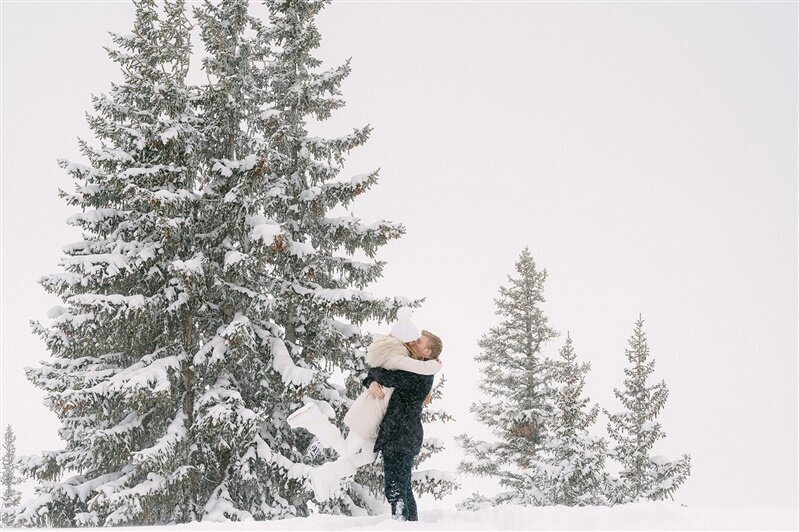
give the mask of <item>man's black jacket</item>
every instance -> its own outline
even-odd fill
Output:
[[[430,391],[434,380],[432,375],[421,375],[410,372],[398,370],[388,370],[378,367],[369,369],[368,375],[363,382],[367,388],[373,380],[384,386],[394,388],[386,413],[381,423],[374,448],[375,452],[384,451],[407,453],[415,455],[420,451],[423,439],[423,430],[421,420],[424,399]]]

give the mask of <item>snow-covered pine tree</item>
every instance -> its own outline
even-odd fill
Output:
[[[321,40],[313,19],[326,2],[268,1],[269,26],[249,14],[246,0],[225,0],[215,3],[207,2],[195,9],[207,55],[203,62],[209,80],[201,101],[206,136],[204,197],[211,209],[203,237],[206,264],[214,279],[213,304],[227,312],[226,322],[236,322],[238,352],[253,351],[236,359],[254,361],[250,367],[198,364],[206,381],[221,370],[244,404],[258,409],[255,432],[230,447],[230,467],[206,507],[211,515],[228,518],[268,518],[309,514],[311,493],[307,477],[311,465],[332,458],[331,451],[318,452],[309,434],[291,429],[285,421],[288,414],[309,400],[340,423],[352,396],[359,394],[365,366],[364,348],[370,338],[359,327],[367,320],[389,320],[402,305],[415,303],[403,298],[378,298],[363,289],[380,276],[385,263],[373,259],[379,247],[404,233],[401,225],[383,221],[369,226],[352,216],[332,216],[334,210],[346,207],[377,182],[377,171],[339,181],[346,152],[366,142],[370,130],[367,126],[341,138],[325,139],[309,135],[310,122],[323,120],[344,104],[338,87],[349,71],[349,64],[319,72],[320,62],[311,55]],[[359,513],[375,509],[376,485],[360,482],[374,472],[376,465],[350,485],[349,490],[321,506],[321,512]],[[334,369],[350,376],[346,389],[328,382]],[[216,323],[218,338],[229,325]],[[355,253],[365,254],[367,261],[355,259]]]
[[[559,353],[560,357],[555,364],[554,380],[555,386],[551,444],[543,461],[551,466],[550,498],[554,504],[570,506],[597,505],[607,504],[605,493],[607,482],[605,463],[607,455],[607,445],[604,439],[591,436],[588,430],[596,421],[599,410],[599,405],[589,406],[590,398],[582,396],[586,376],[590,370],[590,363],[578,363],[571,337],[567,332],[567,338]]]
[[[167,2],[165,20],[160,22],[153,0],[138,0],[133,35],[114,37],[117,48],[108,52],[122,66],[125,82],[94,102],[96,114],[89,121],[102,147],[80,146],[92,165],[63,164],[77,181],[77,192],[63,196],[86,211],[72,218],[84,231],[84,241],[66,248],[65,272],[45,277],[42,283],[66,304],[50,311],[50,325],[33,324],[55,358],[28,372],[30,379],[48,392],[48,403],[60,418],[67,448],[25,461],[26,472],[42,480],[37,499],[19,514],[18,523],[53,526],[166,523],[224,519],[264,519],[308,514],[311,495],[306,479],[313,457],[309,435],[289,429],[284,418],[305,401],[313,401],[339,421],[349,401],[345,389],[327,382],[334,369],[351,373],[348,386],[359,393],[367,338],[359,326],[366,320],[389,320],[408,299],[376,297],[362,290],[381,275],[384,264],[374,259],[377,248],[403,233],[402,225],[384,222],[366,226],[352,216],[330,217],[329,210],[346,205],[377,182],[376,172],[338,182],[345,152],[366,141],[368,126],[340,139],[320,139],[307,135],[306,119],[322,120],[343,103],[338,88],[349,66],[315,73],[318,62],[309,55],[320,39],[312,20],[324,2],[269,2],[271,29],[249,15],[246,0],[207,2],[194,9],[207,54],[203,62],[209,84],[189,89],[184,82],[189,56],[189,26],[182,1]],[[369,488],[357,483],[324,510],[354,513],[370,506]],[[64,481],[55,480],[64,472],[78,473]],[[354,259],[355,252],[364,252],[368,261]]]
[[[15,508],[21,502],[21,492],[15,488],[23,481],[17,474],[16,450],[15,443],[16,438],[10,425],[7,425],[3,439],[2,479],[0,483],[2,486],[2,497],[0,511],[3,526],[13,526]]]
[[[192,287],[200,261],[194,237],[199,198],[195,190],[197,137],[190,93],[185,84],[190,52],[189,27],[182,0],[166,1],[163,14],[152,0],[135,0],[135,21],[130,35],[112,35],[115,46],[107,50],[110,58],[119,64],[124,79],[106,94],[92,98],[94,113],[87,117],[97,144],[81,141],[80,148],[90,165],[60,161],[74,181],[75,192],[58,191],[68,204],[82,209],[67,222],[82,229],[82,240],[65,246],[61,264],[64,271],[42,277],[40,283],[64,302],[48,311],[49,323],[32,322],[33,330],[43,338],[52,356],[39,367],[26,369],[28,379],[46,392],[45,403],[61,421],[59,432],[66,447],[22,460],[24,474],[40,480],[35,499],[17,514],[18,525],[65,527],[89,525],[148,524],[190,520],[196,517],[198,487],[207,472],[188,458],[191,448],[192,392],[190,374],[192,347],[191,316],[201,305]]]
[[[666,435],[656,417],[664,406],[669,393],[664,380],[650,385],[647,380],[654,370],[655,361],[651,357],[643,327],[644,321],[639,314],[633,333],[628,342],[629,348],[624,351],[630,365],[624,369],[625,377],[623,390],[614,389],[614,393],[624,407],[622,411],[612,414],[605,411],[609,418],[608,432],[613,444],[611,456],[621,464],[621,472],[612,484],[609,496],[612,503],[636,502],[642,499],[659,500],[672,497],[673,492],[686,480],[690,473],[690,455],[684,454],[679,460],[670,461],[663,457],[649,455],[655,443]]]
[[[508,285],[499,287],[500,298],[495,299],[496,312],[502,319],[499,325],[490,329],[478,342],[482,352],[474,358],[481,363],[483,376],[480,389],[489,396],[489,400],[473,403],[470,409],[479,421],[489,427],[497,438],[495,442],[478,441],[463,433],[457,439],[467,456],[473,457],[460,462],[458,469],[463,473],[496,478],[508,490],[489,499],[476,495],[463,503],[463,508],[475,508],[483,504],[511,503],[541,505],[553,503],[545,491],[547,467],[539,460],[551,445],[553,404],[553,362],[542,354],[542,350],[546,343],[559,334],[550,327],[541,306],[544,301],[544,285],[547,275],[546,270],[538,270],[529,250],[525,247],[515,265],[517,277],[508,276]]]
[[[314,18],[330,0],[275,0],[268,2],[271,60],[266,69],[269,98],[261,110],[267,144],[269,174],[274,184],[266,217],[279,222],[282,231],[277,240],[273,274],[276,278],[274,316],[285,332],[285,340],[290,352],[318,371],[318,378],[303,390],[304,400],[313,400],[342,426],[341,421],[351,400],[362,392],[361,380],[365,375],[365,347],[371,339],[360,327],[366,320],[385,321],[393,319],[399,306],[419,303],[403,298],[378,298],[363,289],[381,276],[385,263],[374,258],[378,248],[405,232],[401,225],[385,221],[367,224],[345,211],[356,198],[371,188],[378,180],[378,170],[339,180],[347,152],[365,143],[372,129],[366,125],[338,138],[324,138],[310,134],[313,125],[330,117],[332,112],[344,105],[339,86],[350,71],[349,63],[320,71],[321,63],[313,54],[321,42]],[[379,463],[362,469],[345,492],[324,504],[321,511],[348,513],[378,510],[374,498],[383,499],[382,471]],[[334,369],[347,375],[346,390],[330,385],[328,378]],[[299,406],[301,402],[287,403],[288,412]],[[355,253],[365,256],[366,260],[357,260]]]
[[[202,255],[202,271],[209,282],[203,285],[203,307],[195,316],[193,327],[199,348],[193,356],[192,377],[197,399],[194,411],[195,459],[211,469],[206,471],[202,507],[196,519],[209,520],[268,519],[307,513],[304,502],[295,500],[303,482],[297,466],[302,461],[290,430],[276,428],[298,389],[315,379],[314,371],[306,364],[295,364],[283,340],[274,316],[276,278],[272,274],[276,244],[282,229],[278,223],[264,216],[271,186],[259,107],[265,100],[264,63],[268,61],[268,46],[261,21],[249,14],[249,2],[242,0],[225,0],[221,2],[205,2],[193,9],[205,52],[201,62],[209,83],[198,88],[202,143],[198,153],[204,207],[195,234]]]

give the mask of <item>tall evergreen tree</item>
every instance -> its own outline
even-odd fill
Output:
[[[189,58],[189,25],[182,0],[167,3],[161,18],[153,0],[137,0],[133,35],[115,37],[111,58],[122,66],[124,82],[93,102],[96,112],[89,120],[101,148],[80,144],[91,166],[63,163],[78,183],[76,192],[62,195],[85,211],[72,219],[84,229],[84,240],[65,249],[64,273],[43,277],[42,284],[65,302],[50,312],[51,324],[33,324],[55,357],[27,374],[48,393],[47,403],[61,419],[66,449],[25,460],[26,472],[43,481],[36,500],[19,514],[19,524],[60,526],[175,523],[195,520],[266,519],[309,514],[311,494],[307,477],[312,465],[330,457],[313,451],[310,435],[290,429],[284,418],[304,402],[313,401],[340,422],[365,370],[366,320],[391,320],[400,306],[417,303],[404,298],[379,298],[363,290],[382,273],[384,263],[374,259],[378,248],[405,231],[390,221],[367,225],[351,216],[331,216],[331,210],[346,206],[377,182],[377,171],[338,181],[345,153],[367,140],[368,126],[336,140],[309,136],[307,120],[323,120],[343,104],[338,86],[349,71],[348,65],[320,72],[311,52],[320,40],[313,19],[325,2],[269,1],[269,27],[250,15],[247,0],[208,1],[193,9],[207,55],[202,60],[209,84],[187,88],[185,79]],[[374,485],[357,481],[344,493],[321,510],[354,514],[372,509]],[[328,379],[335,369],[350,375],[347,388],[331,384]],[[55,480],[65,471],[78,472],[64,481]]]
[[[268,27],[249,13],[246,0],[225,0],[205,3],[194,9],[207,55],[202,62],[210,83],[203,88],[201,102],[204,136],[204,195],[210,211],[202,236],[207,267],[215,289],[207,296],[222,313],[197,324],[226,354],[218,360],[196,358],[198,378],[212,383],[223,379],[222,388],[229,390],[247,408],[234,410],[225,423],[231,430],[248,429],[225,439],[230,451],[205,511],[214,518],[259,519],[309,514],[311,493],[307,478],[311,465],[331,456],[312,452],[310,436],[292,430],[284,419],[305,401],[315,401],[330,417],[341,413],[348,401],[345,390],[328,383],[331,372],[345,364],[361,364],[364,337],[359,325],[367,319],[387,319],[405,300],[378,298],[361,290],[380,275],[382,262],[358,262],[348,255],[363,249],[371,259],[379,246],[404,232],[399,224],[382,223],[379,231],[353,237],[353,232],[333,230],[326,213],[340,203],[347,204],[376,182],[376,176],[335,182],[340,169],[318,154],[311,154],[306,145],[324,144],[324,139],[309,140],[304,126],[309,110],[337,100],[340,69],[316,73],[317,61],[298,55],[282,58],[283,50],[302,49],[307,56],[320,40],[312,19],[323,3],[269,2],[270,22],[281,27]],[[327,511],[351,512],[360,510],[362,503],[345,496],[328,505]],[[208,424],[208,453],[216,447],[214,423]],[[344,148],[335,147],[332,151],[342,165]],[[226,338],[232,324],[237,337],[232,343]],[[206,407],[211,413],[218,407],[210,400]],[[331,83],[315,84],[333,75]],[[288,73],[299,77],[285,82]],[[246,419],[236,417],[249,409]]]
[[[621,465],[620,476],[614,481],[610,494],[612,503],[636,502],[642,499],[661,500],[672,496],[673,492],[686,480],[690,473],[690,456],[686,454],[676,461],[670,461],[663,457],[650,455],[655,443],[666,435],[656,418],[667,402],[668,390],[664,381],[652,384],[647,382],[654,369],[655,361],[651,357],[643,327],[645,321],[639,316],[633,333],[628,342],[629,348],[624,351],[630,365],[624,369],[625,377],[623,390],[614,389],[614,393],[624,407],[622,411],[612,414],[606,412],[609,418],[608,432],[613,443],[612,455]]]
[[[349,63],[320,71],[321,63],[313,54],[321,41],[314,19],[329,0],[275,0],[267,3],[269,14],[268,38],[271,58],[264,71],[268,96],[261,109],[271,184],[270,201],[264,216],[279,222],[283,231],[276,241],[272,274],[275,279],[273,316],[285,332],[285,341],[290,350],[318,372],[318,378],[301,391],[305,400],[314,400],[343,426],[341,421],[351,399],[362,391],[361,379],[365,376],[365,347],[371,338],[359,326],[366,320],[388,320],[393,318],[399,306],[413,302],[403,298],[378,298],[363,289],[382,275],[384,262],[374,259],[378,248],[405,231],[401,225],[385,221],[366,224],[351,214],[341,215],[357,197],[371,188],[378,180],[378,170],[339,180],[347,152],[366,142],[371,131],[369,126],[358,128],[340,137],[324,138],[312,135],[309,129],[313,124],[327,119],[344,104],[339,87],[350,71]],[[382,497],[382,473],[376,464],[359,472],[346,492],[324,504],[322,511],[349,513],[376,510],[374,496]],[[346,388],[340,389],[330,384],[327,379],[334,368],[348,376]],[[301,403],[284,403],[290,412]],[[356,253],[366,257],[367,261],[355,259]],[[284,423],[278,430],[289,430]],[[322,452],[321,459],[331,458]]]
[[[4,526],[13,526],[15,507],[20,504],[21,498],[21,492],[15,487],[23,481],[17,474],[17,467],[15,442],[16,438],[10,425],[7,425],[3,439],[2,479],[0,483],[2,486],[2,506],[0,510],[2,517],[2,522]]]
[[[106,94],[93,98],[94,113],[87,117],[97,144],[81,141],[80,148],[90,165],[60,161],[75,183],[75,192],[58,192],[69,204],[82,210],[67,221],[82,229],[82,240],[64,247],[63,272],[44,276],[39,282],[64,302],[49,311],[50,323],[32,322],[33,330],[42,337],[53,356],[39,367],[26,369],[29,380],[46,392],[46,404],[61,421],[59,433],[67,445],[62,449],[23,459],[23,472],[41,481],[35,500],[20,511],[17,524],[63,527],[82,525],[148,524],[190,520],[197,514],[198,487],[209,472],[188,457],[194,444],[190,430],[194,402],[191,374],[193,350],[192,315],[203,303],[192,294],[202,259],[194,234],[202,197],[197,193],[195,156],[198,146],[192,91],[184,84],[191,50],[183,0],[167,0],[162,14],[154,0],[135,0],[135,19],[131,35],[112,35],[115,47],[107,49],[110,58],[120,66],[124,79]]]
[[[241,0],[204,3],[194,8],[205,52],[201,62],[209,83],[199,88],[202,143],[199,159],[205,209],[197,234],[203,253],[203,311],[196,315],[194,326],[200,347],[193,358],[193,376],[198,393],[194,430],[198,437],[196,461],[214,467],[203,492],[203,508],[198,518],[205,520],[226,520],[265,519],[307,513],[304,500],[297,500],[295,493],[302,490],[301,457],[291,431],[279,429],[299,390],[318,378],[316,371],[290,351],[275,317],[276,306],[274,264],[283,230],[279,222],[265,216],[274,179],[270,176],[260,108],[266,100],[264,65],[268,60],[268,44],[261,21],[250,15],[248,1]]]
[[[546,270],[538,270],[529,250],[525,247],[515,265],[517,277],[508,277],[508,285],[499,288],[500,297],[495,300],[496,312],[502,319],[499,325],[490,329],[479,341],[481,352],[475,359],[482,364],[483,378],[479,388],[489,396],[489,400],[473,403],[470,409],[480,421],[491,429],[498,440],[490,443],[476,440],[464,433],[457,438],[467,456],[472,457],[459,463],[459,472],[492,477],[510,490],[488,499],[477,495],[466,501],[465,507],[472,508],[484,503],[515,503],[541,505],[551,502],[545,491],[547,468],[540,460],[550,445],[553,432],[553,362],[542,354],[543,346],[559,334],[549,326],[541,305],[545,302],[544,285],[547,275]]]
[[[569,334],[559,354],[559,359],[556,363],[554,379],[555,384],[552,440],[544,460],[550,467],[550,498],[553,503],[571,506],[606,504],[605,490],[607,483],[605,468],[607,449],[604,439],[591,436],[588,430],[596,421],[599,410],[599,405],[590,406],[590,398],[582,396],[586,376],[590,370],[590,363],[578,363],[571,338]]]

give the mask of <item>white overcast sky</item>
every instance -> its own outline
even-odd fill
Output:
[[[330,67],[352,56],[353,73],[342,86],[349,105],[318,131],[333,136],[370,122],[374,137],[351,156],[344,174],[353,175],[381,167],[381,182],[352,209],[368,222],[384,218],[406,224],[407,236],[385,247],[380,257],[390,262],[374,292],[428,298],[414,321],[444,337],[448,390],[441,404],[457,417],[457,423],[427,429],[428,435],[447,438],[459,432],[486,434],[467,411],[478,395],[477,339],[496,322],[492,300],[523,246],[529,246],[539,266],[548,270],[546,310],[552,325],[564,334],[547,348],[554,355],[569,330],[579,357],[592,363],[586,393],[611,411],[619,408],[611,389],[622,385],[625,346],[639,312],[643,315],[658,379],[665,379],[671,395],[660,419],[668,436],[655,451],[675,458],[685,451],[692,455],[693,473],[675,499],[693,506],[797,505],[797,3],[785,2],[579,3],[335,2],[317,19],[324,38],[318,56]],[[26,381],[21,368],[48,357],[42,342],[29,331],[28,320],[42,319],[56,300],[35,283],[39,276],[56,271],[61,247],[81,237],[64,223],[72,211],[56,197],[56,188],[72,186],[55,162],[60,156],[80,161],[76,139],[89,137],[83,114],[90,109],[90,94],[104,92],[119,75],[101,47],[110,43],[107,31],[129,32],[133,9],[125,2],[2,2],[2,424],[15,427],[20,455],[59,447],[56,418],[41,404],[42,395]],[[435,466],[453,469],[460,453],[453,443]],[[478,484],[470,480],[448,504],[465,496]]]

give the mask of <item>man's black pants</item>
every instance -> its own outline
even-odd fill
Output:
[[[418,521],[417,508],[411,485],[411,476],[415,455],[410,453],[394,452],[387,450],[383,450],[385,493],[387,499],[391,506],[393,516],[400,513],[406,521]]]

